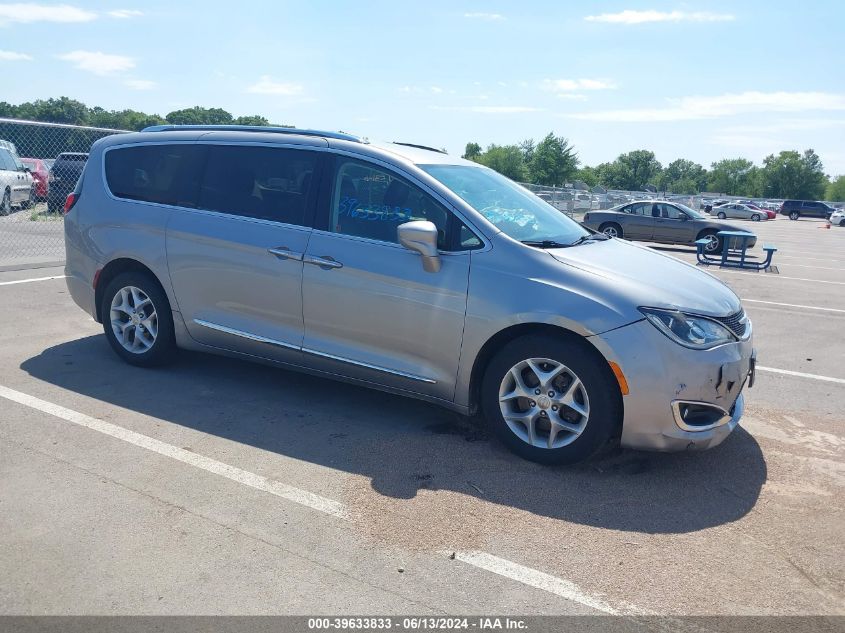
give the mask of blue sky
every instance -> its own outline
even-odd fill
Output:
[[[261,113],[275,122],[358,133],[373,138],[423,143],[461,154],[467,141],[507,144],[553,132],[570,138],[585,165],[611,160],[623,151],[650,148],[664,164],[681,156],[707,165],[722,157],[746,157],[758,163],[770,152],[814,147],[831,175],[845,174],[845,3],[841,0],[710,2],[624,0],[617,2],[368,1],[184,2],[67,2],[59,3],[0,3],[0,100],[14,102],[65,95],[110,109],[132,108],[161,114],[195,105],[223,107],[236,115]]]

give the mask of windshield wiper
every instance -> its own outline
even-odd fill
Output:
[[[592,234],[588,234],[580,237],[570,244],[568,246],[577,246],[577,245],[592,241],[605,241],[611,238],[610,237],[601,233],[596,233]]]
[[[522,240],[521,243],[530,246],[534,247],[547,249],[554,248],[566,248],[572,245],[559,242],[552,240]]]

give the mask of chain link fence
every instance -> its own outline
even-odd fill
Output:
[[[65,198],[73,189],[93,143],[100,138],[126,131],[0,118],[0,270],[62,264],[65,256],[62,212]]]
[[[580,189],[573,187],[552,187],[527,183],[520,183],[524,187],[550,203],[551,205],[575,219],[580,219],[583,214],[591,210],[605,210],[635,200],[658,199],[664,199],[681,203],[695,210],[703,210],[707,201],[705,197],[693,195],[678,195],[674,194],[642,191],[606,190],[602,188],[586,189]]]

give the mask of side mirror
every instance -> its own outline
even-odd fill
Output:
[[[683,221],[686,221],[690,219],[685,213],[681,213],[680,215],[680,219]]]
[[[398,226],[397,231],[400,244],[410,250],[418,253],[422,256],[423,268],[426,272],[439,272],[441,263],[437,246],[438,232],[436,227],[432,222],[419,220],[404,223]]]

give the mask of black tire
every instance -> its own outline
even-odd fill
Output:
[[[841,220],[840,221],[838,224],[839,227],[845,227],[845,219]]]
[[[620,434],[622,420],[622,398],[618,383],[605,359],[587,342],[574,335],[548,335],[538,334],[523,336],[505,345],[492,359],[486,369],[481,388],[481,406],[487,423],[506,446],[516,454],[528,460],[546,464],[570,464],[588,459]],[[512,431],[505,420],[499,405],[499,389],[509,370],[522,361],[533,358],[553,360],[563,364],[578,376],[586,392],[590,408],[587,423],[580,435],[567,445],[552,449],[536,447],[523,440]]]
[[[760,215],[755,213],[756,214],[752,214],[751,219],[751,220],[755,222],[759,222],[761,218],[760,219]]]
[[[726,219],[726,214],[723,212],[718,212],[717,214],[717,218],[720,219]]]
[[[599,227],[599,232],[603,233],[612,237],[623,238],[623,230],[621,226],[617,223],[613,222],[606,222]],[[612,235],[605,232],[609,229],[616,233]]]
[[[722,252],[723,242],[722,238],[718,236],[718,231],[708,230],[710,231],[703,231],[696,239],[710,238],[712,235],[715,239],[715,247],[711,248],[705,247],[705,252],[710,254]]]
[[[104,332],[109,343],[117,355],[130,364],[143,367],[149,367],[167,364],[173,360],[176,350],[174,328],[171,307],[166,295],[157,280],[148,274],[139,272],[128,272],[119,275],[112,280],[104,290],[100,310]],[[133,286],[144,292],[150,299],[156,312],[158,329],[155,341],[150,348],[143,352],[134,353],[124,348],[117,338],[112,328],[110,314],[112,301],[121,289],[129,286]]]
[[[3,195],[2,200],[0,203],[0,216],[8,216],[11,212],[11,196],[10,191],[6,190]]]
[[[797,221],[800,217],[800,213],[797,211],[791,211],[789,214],[789,219],[795,221]]]

